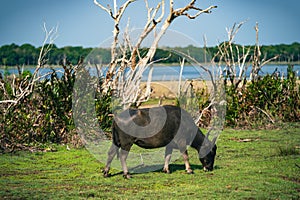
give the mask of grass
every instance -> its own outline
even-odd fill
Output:
[[[249,130],[236,130],[226,129],[220,136],[218,143],[218,151],[214,171],[206,173],[202,171],[202,167],[194,150],[190,150],[190,161],[194,170],[195,174],[191,175],[185,174],[182,159],[177,161],[171,165],[172,174],[166,174],[159,172],[152,172],[140,174],[134,174],[132,179],[124,180],[119,170],[112,170],[113,176],[109,178],[103,178],[101,172],[104,164],[99,162],[85,149],[72,149],[68,151],[65,146],[56,146],[57,152],[40,152],[36,153],[24,152],[18,152],[11,154],[4,154],[0,156],[0,199],[85,199],[89,198],[102,199],[195,199],[201,198],[206,199],[300,199],[300,128],[298,124],[292,127],[286,127],[279,130],[261,130],[257,131]]]

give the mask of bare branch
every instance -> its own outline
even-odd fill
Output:
[[[194,63],[206,72],[207,72],[213,85],[214,91],[217,91],[217,86],[215,81],[216,81],[214,76],[213,75],[212,71],[210,70],[206,67],[205,67],[194,58],[189,55],[182,52],[177,51],[175,52],[179,55],[181,55],[189,60],[189,61]]]
[[[136,66],[136,54],[139,52],[137,52],[140,47],[141,44],[144,40],[149,34],[157,25],[157,24],[161,22],[165,13],[165,2],[166,1],[162,0],[162,2],[158,3],[155,9],[153,10],[153,8],[149,8],[148,2],[149,1],[145,0],[145,4],[148,11],[148,19],[146,24],[144,28],[142,33],[141,33],[137,42],[134,49],[133,50],[131,58],[132,66],[131,66],[133,70]],[[161,15],[155,20],[157,13],[160,9],[162,7]],[[151,15],[152,10],[153,12]],[[152,25],[152,26],[149,25],[153,24]]]
[[[217,6],[211,6],[205,9],[202,9],[195,7],[195,0],[192,1],[184,7],[174,10],[174,4],[173,0],[170,0],[170,12],[164,21],[165,11],[165,0],[162,0],[157,3],[155,7],[150,7],[148,0],[144,0],[147,11],[146,15],[147,20],[143,29],[134,45],[131,43],[128,32],[128,27],[125,31],[124,38],[124,44],[119,45],[119,24],[124,12],[130,3],[134,2],[136,0],[128,0],[117,10],[117,1],[114,0],[114,14],[110,6],[104,6],[97,1],[99,0],[94,0],[94,3],[111,16],[114,20],[113,41],[111,47],[111,62],[106,74],[106,78],[104,84],[104,88],[110,88],[117,91],[119,97],[121,97],[123,106],[124,104],[138,103],[150,97],[150,89],[151,77],[148,77],[148,80],[146,88],[146,92],[142,93],[139,85],[144,72],[149,66],[151,72],[151,64],[157,61],[153,61],[153,59],[159,42],[163,35],[164,35],[174,19],[179,16],[186,16],[191,19],[197,17],[203,13],[210,13],[213,8]],[[149,34],[154,31],[158,23],[162,23],[161,29],[156,33],[150,47],[145,55],[140,55],[139,49],[140,49],[142,43]],[[190,14],[189,11],[197,11],[195,15]],[[127,68],[130,68],[130,71],[126,71]],[[131,54],[128,56],[128,51]]]
[[[235,37],[239,31],[242,26],[246,21],[244,21],[237,24],[235,23],[230,29],[228,28],[226,29],[228,38],[228,41],[224,42],[220,45],[218,47],[218,52],[216,56],[215,54],[215,58],[220,55],[219,62],[219,67],[220,69],[223,64],[225,61],[225,66],[223,71],[226,73],[226,77],[223,77],[225,75],[221,74],[220,75],[220,76],[224,78],[225,83],[226,85],[227,79],[228,77],[232,85],[236,88],[239,87],[240,83],[245,83],[241,81],[246,79],[246,75],[245,73],[247,70],[248,66],[246,62],[251,58],[250,55],[251,47],[247,48],[247,49],[243,46],[235,45],[234,42]],[[237,69],[239,69],[239,74],[237,74]]]
[[[255,107],[262,112],[268,117],[272,124],[276,123],[275,122],[274,119],[270,116],[271,115],[267,113],[267,112],[260,108],[256,106]]]
[[[211,10],[215,8],[217,8],[217,6],[209,6],[209,7],[205,9],[201,9],[197,7],[194,5],[196,1],[194,0],[192,0],[188,5],[182,8],[181,8],[174,10],[173,7],[173,1],[172,0],[172,4],[169,5],[172,6],[172,8],[170,10],[172,11],[173,19],[179,16],[186,16],[190,19],[194,19],[201,15],[201,14],[206,13],[211,13]],[[194,15],[192,15],[188,13],[190,10],[194,10],[199,11]]]
[[[39,54],[38,63],[34,72],[32,76],[29,81],[26,77],[17,87],[15,84],[15,80],[16,78],[14,74],[14,76],[12,85],[13,87],[14,99],[0,101],[0,105],[1,103],[5,104],[9,104],[6,109],[5,113],[14,105],[15,105],[24,98],[29,95],[33,92],[34,84],[35,86],[36,81],[40,80],[43,76],[38,76],[38,73],[41,68],[47,63],[47,56],[46,56],[50,51],[53,45],[54,41],[57,37],[57,27],[53,28],[48,31],[45,24],[44,22],[44,28],[45,36],[42,47]]]
[[[117,2],[118,1],[114,0],[114,12],[116,13],[113,13],[109,5],[106,7],[101,4],[96,0],[94,0],[94,3],[99,7],[105,11],[113,18],[114,22],[113,37],[114,39],[112,43],[111,50],[111,60],[109,68],[106,75],[104,91],[105,90],[112,86],[112,80],[115,74],[116,68],[118,63],[117,56],[117,51],[119,32],[120,34],[119,25],[120,21],[126,9],[129,5],[131,3],[135,1],[136,0],[127,0],[118,10],[117,7]]]
[[[184,15],[185,15],[190,19],[194,19],[201,15],[201,14],[206,13],[211,13],[211,10],[215,8],[217,8],[217,6],[211,6],[203,10],[195,7],[191,9],[198,10],[198,11],[195,15],[191,15],[187,13],[184,13]]]
[[[101,9],[105,11],[113,18],[114,18],[114,17],[113,13],[111,9],[107,8],[101,4],[96,0],[94,0],[94,4],[101,8]]]
[[[178,89],[177,96],[179,97],[181,94],[180,95],[181,91],[181,83],[183,70],[185,63],[185,58],[183,58],[181,62],[180,60],[180,71],[179,78]]]
[[[197,119],[195,119],[195,122],[194,120],[195,124],[198,124],[202,118],[205,112],[209,110],[214,104],[217,104],[213,101],[211,102],[210,103],[207,107],[203,109]]]
[[[114,0],[114,13],[117,13],[117,0]]]
[[[254,52],[252,60],[252,70],[250,76],[250,80],[254,80],[253,81],[257,79],[258,74],[262,67],[273,60],[277,59],[278,57],[279,56],[275,56],[267,60],[263,59],[261,59],[261,54],[259,42],[259,32],[258,23],[256,23],[256,26],[254,28],[256,32],[256,46],[255,44]]]
[[[3,100],[1,101],[0,102],[1,103],[11,103],[16,104],[18,102],[15,100]]]
[[[129,4],[137,0],[129,0],[123,4],[119,9],[117,13],[114,13],[117,15],[115,16],[118,21],[120,21],[120,20],[122,17],[125,11]]]

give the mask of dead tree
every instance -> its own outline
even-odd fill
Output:
[[[240,22],[242,23],[232,25],[234,26],[227,30],[228,36],[228,41],[224,42],[218,46],[218,52],[214,58],[218,57],[219,59],[218,65],[220,70],[220,78],[224,80],[224,86],[230,88],[230,95],[233,99],[235,93],[238,97],[239,101],[243,101],[245,94],[243,93],[247,92],[246,88],[246,84],[250,81],[254,82],[258,80],[259,74],[264,65],[265,65],[271,61],[277,59],[278,56],[268,59],[266,57],[262,58],[262,54],[260,50],[259,39],[259,30],[257,22],[255,28],[256,34],[256,42],[254,46],[247,47],[234,44],[234,39],[239,30],[245,22]],[[261,111],[269,118],[272,123],[274,123],[274,121],[268,113],[262,109],[258,107],[253,107],[253,110],[251,112]],[[252,67],[249,78],[246,73],[248,67]],[[230,82],[228,83],[228,78]]]
[[[254,49],[254,53],[252,59],[252,68],[250,76],[250,80],[254,81],[257,80],[259,71],[260,71],[263,66],[272,61],[277,59],[278,57],[279,56],[275,56],[271,58],[266,60],[266,57],[262,58],[261,57],[262,55],[260,50],[259,39],[259,29],[258,24],[257,22],[255,28],[254,26],[256,33],[256,44]]]
[[[227,27],[227,34],[228,40],[219,45],[218,46],[218,51],[213,60],[217,57],[219,58],[219,61],[217,65],[219,66],[220,75],[223,79],[224,78],[225,83],[224,83],[226,86],[228,78],[230,80],[230,84],[236,88],[237,88],[242,81],[246,80],[246,72],[248,67],[247,62],[250,58],[250,53],[251,47],[246,48],[245,46],[241,46],[237,45],[234,44],[234,40],[236,35],[242,26],[245,22],[241,22],[238,24],[234,24],[232,28],[228,29]],[[239,73],[237,73],[237,69],[239,69]]]
[[[251,55],[252,46],[246,47],[242,45],[238,45],[234,44],[235,37],[244,23],[246,22],[244,21],[237,24],[234,24],[232,28],[227,29],[228,40],[222,43],[218,47],[218,51],[213,60],[217,57],[219,58],[219,62],[217,64],[219,67],[221,73],[220,75],[224,80],[226,86],[228,78],[230,82],[230,85],[234,87],[235,91],[239,87],[245,86],[247,79],[246,72],[248,68],[252,64],[252,68],[249,79],[252,80],[257,79],[258,74],[262,67],[271,61],[277,58],[277,56],[267,60],[265,58],[261,58],[261,54],[258,35],[259,34],[258,23],[255,27],[256,35],[256,44],[253,50],[253,54]]]
[[[17,78],[15,74],[12,75],[12,85],[11,83],[13,93],[12,96],[6,95],[3,96],[7,99],[0,101],[0,104],[3,110],[4,115],[8,112],[11,107],[18,104],[21,100],[25,98],[33,92],[34,88],[35,85],[37,81],[48,75],[49,74],[45,74],[41,75],[39,73],[40,69],[44,67],[46,65],[47,61],[47,56],[50,51],[57,36],[57,27],[49,30],[48,31],[46,26],[44,23],[44,27],[45,37],[40,52],[39,51],[38,63],[31,77],[28,76],[23,79],[21,79],[19,83],[15,84],[16,83],[18,78]],[[7,94],[6,88],[5,88],[4,84],[0,82],[0,88],[1,86],[5,94]],[[19,68],[19,76],[21,76],[21,71]]]
[[[148,1],[145,0],[145,6],[147,10],[147,21],[136,42],[132,43],[126,32],[124,35],[124,43],[120,45],[120,22],[127,7],[131,4],[135,2],[135,0],[128,0],[122,5],[119,8],[116,0],[113,1],[113,6],[103,6],[98,0],[94,0],[95,4],[108,13],[114,22],[113,39],[111,46],[111,59],[105,78],[103,86],[107,91],[109,88],[117,92],[117,96],[122,100],[121,104],[125,107],[135,104],[139,105],[142,102],[147,100],[150,96],[150,92],[151,76],[148,77],[148,81],[144,94],[140,88],[140,83],[143,72],[150,67],[150,71],[149,75],[153,72],[151,67],[154,62],[153,58],[155,54],[160,40],[172,23],[177,17],[184,16],[190,19],[194,19],[204,13],[210,13],[212,9],[216,8],[216,6],[210,6],[204,9],[198,8],[195,4],[196,0],[192,0],[183,7],[179,8],[174,8],[174,0],[169,0],[168,12],[166,8],[165,0],[161,0],[154,8],[150,7]],[[141,55],[139,51],[142,43],[155,30],[156,32],[154,38],[146,54]],[[125,69],[130,68],[129,73],[125,74]],[[130,50],[130,55],[126,54]]]

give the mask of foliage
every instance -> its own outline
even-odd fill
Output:
[[[99,78],[98,89],[95,94],[96,98],[95,105],[95,109],[98,119],[101,129],[105,132],[109,132],[111,131],[112,119],[112,110],[111,105],[112,97],[111,90],[110,90],[106,93],[103,92],[103,88],[100,86],[102,86],[103,78]]]
[[[67,66],[61,63],[64,69],[63,75],[53,69],[51,74],[36,83],[33,91],[30,95],[23,98],[10,108],[6,110],[3,104],[0,104],[0,151],[13,151],[17,146],[19,147],[44,143],[59,143],[57,144],[71,143],[75,145],[80,145],[80,141],[75,132],[75,127],[72,114],[72,102],[73,88],[76,76],[77,69],[75,69],[71,63],[67,62]],[[19,90],[18,83],[24,84],[32,76],[28,70],[16,76],[6,76],[0,80],[4,87],[0,89],[0,100],[13,99],[14,90]],[[104,130],[108,130],[111,124],[111,117],[109,117],[110,101],[110,96],[100,95],[102,91],[98,91],[96,97],[96,108],[98,117],[101,125]]]
[[[46,142],[50,141],[56,143],[66,143],[69,139],[68,134],[72,133],[74,128],[72,116],[72,97],[73,87],[75,79],[75,74],[71,66],[67,66],[63,65],[64,69],[64,73],[60,78],[58,73],[53,69],[51,75],[44,80],[39,83],[36,88],[36,100],[42,103],[36,104],[42,120],[38,120],[36,125],[38,128],[37,132],[42,133],[41,137],[38,141]]]
[[[73,123],[72,122],[72,88],[74,80],[74,73],[69,69],[65,67],[65,73],[59,78],[57,73],[53,70],[52,74],[36,84],[34,91],[32,94],[22,99],[4,113],[4,109],[2,110],[3,114],[0,119],[2,125],[0,142],[2,150],[13,150],[16,145],[24,145],[50,142],[61,143],[69,142],[72,136]],[[4,80],[6,85],[13,87],[13,83],[11,82],[11,77],[7,77]],[[19,81],[29,76],[28,71],[17,77]]]
[[[197,102],[199,113],[202,113],[202,116],[199,122],[198,121],[198,126],[201,127],[208,127],[210,124],[212,115],[211,117],[211,113],[209,108],[208,110],[210,102],[210,95],[207,86],[203,88],[196,88],[195,91],[195,98],[197,101]]]
[[[124,180],[120,171],[112,169],[113,176],[109,178],[103,178],[101,171],[105,164],[99,161],[84,148],[67,150],[66,146],[51,146],[48,152],[17,152],[10,154],[1,154],[0,159],[0,199],[86,199],[90,198],[99,199],[195,199],[203,198],[210,199],[300,199],[299,189],[300,183],[299,172],[300,158],[299,149],[300,137],[299,133],[300,127],[295,125],[287,126],[280,130],[261,131],[245,130],[241,131],[227,129],[221,134],[217,144],[218,148],[214,171],[204,173],[197,154],[193,149],[189,150],[190,163],[196,174],[186,175],[182,157],[175,161],[171,165],[172,174],[166,174],[159,171],[132,175],[134,179]],[[280,148],[296,149],[298,152],[285,151],[281,153]]]
[[[35,47],[30,44],[24,44],[20,46],[15,44],[9,45],[4,45],[0,47],[0,65],[8,66],[25,65],[37,65],[38,56],[40,51],[42,47]],[[59,48],[53,45],[51,51],[48,57],[47,63],[53,65],[59,65],[60,60],[67,59],[73,64],[75,65],[80,58],[88,55],[93,48],[73,47],[65,47]]]
[[[285,122],[300,121],[300,89],[299,84],[297,84],[296,74],[293,70],[293,66],[289,64],[288,71],[288,75],[282,80],[275,71],[273,74],[261,77],[257,80],[248,81],[243,87],[236,88],[232,85],[226,85],[227,102],[228,102],[227,106],[226,121],[228,126],[238,126],[251,127],[264,126],[268,124],[273,124],[280,121]]]
[[[79,58],[85,57],[92,52],[99,57],[101,63],[107,64],[110,63],[111,55],[110,49],[102,48],[84,48],[79,46],[75,47],[68,46],[59,48],[54,44],[50,53],[48,56],[48,64],[53,65],[59,65],[59,61],[63,59],[68,59],[74,66],[77,62]],[[29,44],[24,44],[20,46],[15,44],[9,45],[4,45],[0,47],[0,65],[6,66],[27,65],[37,65],[37,60],[41,47],[35,47]],[[154,57],[154,61],[155,60],[168,57],[168,59],[159,61],[162,63],[178,63],[180,57],[178,54],[178,52],[184,53],[196,59],[197,61],[202,62],[208,61],[209,63],[210,56],[216,55],[218,51],[218,47],[209,47],[201,48],[190,45],[186,47],[179,47],[171,48],[167,47],[162,49],[158,49]],[[261,49],[264,53],[267,60],[276,56],[279,55],[277,62],[296,62],[300,61],[300,43],[294,43],[289,45],[283,44],[276,45],[262,46]],[[241,46],[235,43],[234,48],[234,51],[237,46],[241,51]],[[147,52],[146,49],[141,49],[139,53]],[[219,57],[215,57],[215,62],[219,62]],[[248,48],[251,46],[246,46],[244,47]]]

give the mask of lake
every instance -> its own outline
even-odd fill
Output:
[[[152,79],[154,81],[163,81],[178,80],[180,72],[181,66],[153,66],[153,70]],[[204,70],[200,67],[190,66],[185,66],[183,69],[182,78],[183,80],[190,79],[194,79],[209,80],[209,74]],[[282,74],[285,78],[287,74],[287,65],[265,65],[262,69],[259,74],[262,76],[276,72],[281,78]],[[300,76],[300,65],[295,65],[293,70],[296,71],[297,78]],[[10,74],[17,74],[18,72],[17,68],[10,68],[6,71]],[[40,74],[46,74],[52,71],[50,68],[44,68],[40,70]],[[147,80],[149,69],[144,72],[142,80],[144,81]],[[209,66],[207,68],[211,70],[212,72],[216,72],[218,68]],[[251,70],[251,67],[249,67],[246,72],[246,76],[249,78]],[[33,73],[35,69],[34,67],[30,68],[26,68],[23,70],[27,70]],[[53,68],[58,72],[63,72],[63,68]],[[96,70],[92,68],[90,71],[91,74],[96,74]],[[0,73],[4,74],[5,70],[1,67]],[[103,68],[103,72],[104,74],[107,68]],[[240,73],[239,72],[238,68],[236,73]]]

